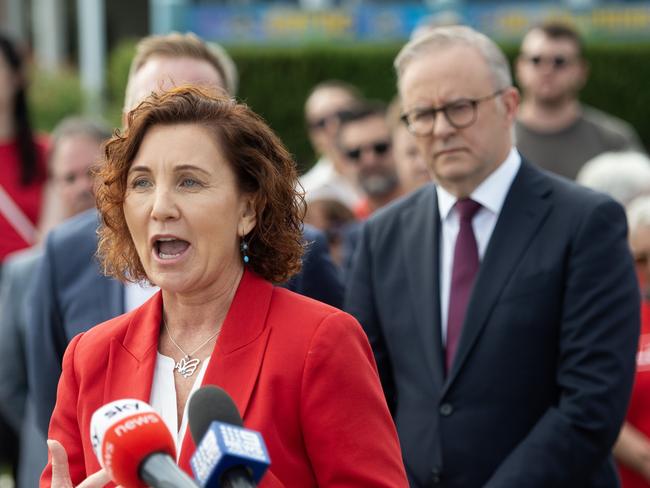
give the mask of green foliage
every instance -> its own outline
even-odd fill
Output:
[[[48,132],[63,118],[68,115],[81,113],[83,105],[83,98],[78,76],[73,71],[67,70],[56,74],[52,74],[40,71],[34,71],[30,77],[30,85],[28,94],[32,120],[36,130]]]
[[[116,110],[121,113],[128,76],[130,64],[135,52],[135,47],[137,40],[131,39],[127,39],[118,44],[109,55],[108,66],[108,89],[109,99],[112,110]]]
[[[301,169],[306,169],[316,160],[308,140],[304,120],[304,102],[310,90],[315,84],[328,79],[341,79],[358,86],[364,95],[369,98],[390,101],[396,92],[392,62],[399,49],[399,45],[361,45],[327,46],[316,45],[299,48],[257,48],[234,47],[229,49],[240,71],[240,86],[238,97],[266,119],[293,153]]]
[[[647,111],[650,107],[650,91],[647,84],[650,79],[650,44],[643,45],[622,45],[590,47],[588,54],[591,74],[587,85],[581,94],[581,98],[584,102],[604,111],[614,114],[631,124],[637,131],[647,150],[650,150],[650,118]]]
[[[377,45],[350,44],[332,45],[315,45],[297,47],[227,46],[240,71],[239,99],[247,103],[267,120],[292,152],[303,171],[314,162],[315,157],[308,141],[304,122],[303,105],[309,91],[316,83],[328,79],[340,79],[358,86],[366,97],[389,102],[395,94],[395,75],[391,64],[400,48],[397,44]],[[637,130],[646,146],[650,148],[650,119],[645,111],[650,105],[650,92],[647,88],[647,81],[650,77],[650,44],[628,45],[590,45],[587,55],[591,66],[591,76],[581,98],[588,104],[614,114],[631,123]],[[77,83],[71,75],[66,74],[61,79],[53,80],[37,78],[31,99],[39,121],[39,127],[49,128],[62,115],[79,109],[81,101]],[[122,42],[111,54],[109,60],[109,120],[118,126],[129,65],[134,52],[135,40]],[[512,45],[503,47],[511,60],[516,56],[517,46]]]

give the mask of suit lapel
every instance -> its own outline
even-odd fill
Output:
[[[440,221],[435,186],[430,184],[421,194],[421,198],[414,200],[412,205],[404,210],[401,215],[401,241],[402,255],[407,272],[409,287],[409,295],[411,300],[410,309],[414,311],[414,316],[417,322],[425,355],[429,376],[434,379],[438,386],[442,386],[444,366],[440,318],[439,263]]]
[[[158,344],[162,311],[162,295],[159,291],[141,307],[132,314],[124,339],[114,338],[111,342],[107,370],[104,403],[121,398],[135,398],[149,403],[150,399],[153,376],[156,362],[156,353]]]
[[[126,312],[125,305],[125,286],[118,281],[113,279],[103,278],[106,283],[106,289],[102,301],[106,309],[107,317],[114,317]]]
[[[245,420],[252,393],[258,377],[271,330],[265,326],[274,286],[250,272],[245,272],[226,317],[221,332],[207,368],[202,385],[217,385],[224,389],[233,399],[241,415]],[[183,440],[179,465],[189,472],[189,460],[195,448],[189,429]]]
[[[489,317],[508,279],[552,207],[548,197],[552,189],[539,171],[522,161],[522,165],[509,191],[491,237],[472,292],[456,356],[444,390],[446,391],[457,375]]]

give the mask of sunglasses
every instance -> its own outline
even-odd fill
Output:
[[[560,55],[552,56],[547,56],[535,55],[533,56],[524,56],[524,60],[525,59],[534,66],[538,67],[542,65],[549,65],[553,67],[553,69],[558,70],[562,69],[566,67],[573,62],[577,58],[573,57],[568,57]]]
[[[379,141],[366,145],[362,145],[352,149],[345,149],[344,153],[348,159],[352,160],[357,161],[361,158],[362,152],[367,149],[373,151],[377,156],[381,156],[387,153],[391,146],[390,141]]]
[[[336,112],[311,120],[307,120],[307,125],[309,129],[315,131],[322,130],[329,124],[333,121],[339,120],[341,116],[341,112]]]
[[[311,130],[323,130],[330,120],[336,119],[336,114],[332,114],[321,118],[307,121],[307,126]]]
[[[647,266],[650,256],[646,253],[642,253],[634,256],[635,264],[639,266],[643,266],[643,267]]]

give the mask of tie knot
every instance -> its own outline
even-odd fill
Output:
[[[455,205],[459,215],[461,221],[471,221],[474,216],[478,211],[482,205],[475,201],[467,198],[457,200]]]

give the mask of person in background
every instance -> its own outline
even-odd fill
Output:
[[[642,151],[642,146],[633,128],[624,121],[581,103],[578,97],[588,78],[589,69],[583,53],[583,42],[578,32],[568,24],[552,21],[531,29],[524,37],[516,63],[517,80],[522,90],[523,96],[515,126],[517,146],[523,156],[543,168],[573,180],[584,163],[603,152],[631,149]]]
[[[27,103],[27,75],[23,57],[17,46],[4,34],[0,34],[0,225],[0,272],[2,263],[9,253],[28,247],[37,241],[37,227],[41,210],[43,187],[46,180],[46,164],[47,140],[43,137],[37,137],[32,130]]]
[[[0,33],[0,281],[3,274],[3,263],[10,253],[29,247],[38,240],[38,224],[41,212],[44,187],[47,176],[46,171],[47,139],[34,133],[31,123],[27,103],[27,71],[22,53],[16,44],[5,33]],[[17,443],[16,434],[5,419],[4,415],[0,415],[0,463],[8,464],[15,470],[18,454],[14,447]]]
[[[308,204],[304,221],[309,224],[323,231],[327,239],[330,255],[333,261],[339,270],[342,270],[346,258],[345,237],[347,232],[355,225],[357,221],[353,212],[334,195],[330,195],[325,187],[312,194],[312,197]]]
[[[120,280],[149,281],[161,289],[142,306],[75,337],[66,350],[56,404],[49,431],[51,459],[43,474],[40,485],[55,488],[75,486],[91,475],[94,487],[108,481],[94,453],[90,433],[90,415],[104,403],[126,397],[144,399],[161,415],[176,440],[179,466],[190,474],[189,460],[194,447],[187,429],[186,401],[200,385],[219,384],[234,400],[247,427],[261,432],[273,462],[261,486],[332,487],[343,486],[407,488],[396,431],[388,413],[368,341],[357,321],[340,310],[277,287],[301,267],[303,202],[299,195],[294,161],[270,128],[247,107],[211,90],[183,86],[160,95],[154,94],[130,113],[126,130],[108,141],[97,183],[97,202],[102,218],[98,251],[104,270]]]
[[[40,232],[43,237],[54,227],[63,221],[94,207],[95,203],[93,192],[92,164],[99,160],[101,143],[110,137],[110,131],[104,123],[83,117],[69,116],[57,124],[52,133],[51,149],[48,159],[48,170],[49,176],[45,195],[46,207],[43,212],[39,225]]]
[[[48,459],[45,438],[36,426],[33,400],[28,394],[25,348],[26,308],[31,305],[25,297],[43,251],[40,247],[35,246],[12,254],[5,259],[3,280],[0,285],[0,337],[0,410],[19,434],[20,446],[17,480],[17,488],[31,488],[38,485],[39,474]],[[90,171],[100,158],[100,146],[111,134],[105,126],[94,121],[78,117],[69,117],[60,122],[52,132],[51,149],[48,158],[48,169],[49,177],[44,204],[48,208],[57,210],[49,215],[50,226],[94,206]]]
[[[415,136],[409,132],[408,128],[402,119],[402,107],[398,96],[396,96],[389,106],[387,113],[387,119],[392,135],[392,140],[393,158],[395,162],[398,178],[401,187],[404,194],[410,193],[431,181],[431,177],[425,159],[419,150]]]
[[[606,193],[627,207],[630,247],[635,260],[637,275],[642,297],[641,302],[641,332],[638,346],[636,376],[626,418],[613,450],[618,466],[623,488],[650,488],[650,393],[650,295],[648,291],[650,269],[650,158],[642,153],[628,151],[626,152],[606,152],[596,157],[585,164],[578,174],[577,182],[592,189]]]
[[[44,436],[47,432],[56,396],[56,388],[61,369],[61,362],[68,343],[73,337],[95,325],[139,306],[155,292],[155,288],[117,281],[103,275],[96,260],[98,216],[95,210],[85,212],[55,228],[49,235],[44,247],[44,257],[40,262],[29,293],[28,327],[26,337],[30,393],[33,397],[36,410],[36,423]],[[236,88],[236,71],[231,59],[220,47],[206,43],[194,35],[174,33],[162,36],[149,36],[138,43],[129,73],[124,106],[124,123],[127,113],[153,92],[185,83],[224,89],[233,96]],[[303,268],[285,286],[292,290],[336,306],[340,306],[343,292],[338,273],[329,256],[325,235],[306,226],[302,233],[308,248],[303,258]]]
[[[425,160],[417,146],[416,139],[408,130],[402,119],[402,110],[398,95],[390,105],[386,114],[386,121],[391,133],[392,158],[394,162],[397,179],[399,183],[400,193],[405,195],[412,192],[431,181],[431,177]],[[347,282],[360,230],[360,220],[355,220],[342,228],[340,243],[338,247],[339,259],[339,265],[342,271],[343,281]],[[363,217],[367,214],[369,209],[357,206],[358,215]],[[384,205],[384,201],[380,201],[375,205],[379,207]]]
[[[356,172],[354,167],[350,167],[342,156],[336,144],[336,137],[340,122],[340,115],[359,106],[363,99],[356,87],[338,80],[329,80],[320,83],[314,87],[308,96],[305,105],[305,117],[310,141],[319,158],[315,165],[298,180],[305,191],[305,198],[308,204],[316,194],[326,191],[352,210],[361,198],[361,193],[358,187],[355,176]]]
[[[630,246],[635,260],[642,294],[641,327],[637,356],[637,366],[634,386],[626,418],[613,450],[614,455],[617,461],[622,488],[650,488],[650,294],[648,290],[650,283],[650,195],[646,194],[638,197],[629,203],[627,210]]]
[[[589,161],[581,168],[576,178],[576,182],[584,186],[606,193],[626,207],[636,197],[650,193],[650,158],[644,153],[633,151],[604,152]]]
[[[357,219],[364,220],[374,212],[401,195],[402,190],[398,178],[393,155],[391,132],[386,119],[386,107],[383,103],[366,102],[355,109],[341,115],[337,136],[337,145],[347,164],[355,169],[357,183],[363,192],[363,197],[354,208],[354,212]]]
[[[522,158],[514,145],[513,128],[519,100],[505,55],[490,38],[466,26],[435,28],[407,43],[394,60],[405,117],[435,180],[370,217],[362,226],[346,292],[345,309],[360,321],[372,345],[385,392],[396,422],[411,487],[611,487],[618,483],[610,453],[625,415],[633,380],[640,310],[638,287],[628,243],[624,208],[613,199],[542,171]]]

